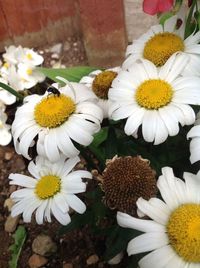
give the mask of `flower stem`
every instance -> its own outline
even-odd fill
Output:
[[[19,93],[15,90],[9,86],[1,82],[0,83],[0,87],[6,90],[10,93],[17,97],[19,100],[23,101],[23,99],[24,97]]]

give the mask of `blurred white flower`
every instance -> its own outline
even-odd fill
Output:
[[[6,53],[5,53],[2,55],[6,63],[10,64],[11,65],[15,65],[19,63],[21,58],[23,57],[24,52],[22,47],[20,46],[16,47],[12,45],[13,46],[5,47]]]
[[[21,47],[23,46],[19,46],[17,47],[12,45],[13,46],[6,47],[5,49],[6,51],[3,55],[5,62],[11,65],[16,65],[20,63],[24,63],[30,65],[37,66],[42,64],[44,60],[44,58],[32,49],[26,48]]]
[[[6,105],[10,105],[16,102],[16,97],[14,95],[10,93],[6,90],[0,87],[0,101],[4,103]],[[1,78],[0,77],[0,82],[5,83],[3,84],[8,84],[8,83],[5,79]]]
[[[11,126],[7,124],[6,125],[7,116],[5,112],[1,108],[0,111],[0,144],[1,146],[5,146],[9,144],[12,138],[10,131]],[[0,107],[2,108],[2,107],[4,106]]]
[[[21,78],[18,73],[15,66],[13,65],[9,68],[8,69],[8,74],[7,79],[8,83],[14,90],[19,91],[23,91],[25,88],[25,86],[29,88],[30,88],[35,85],[34,84],[33,81],[27,81]]]
[[[6,62],[4,62],[4,63],[0,69],[0,74],[5,80],[9,80],[8,79],[9,70],[12,65],[10,63]]]
[[[42,64],[44,60],[44,58],[32,49],[26,48],[24,48],[23,50],[24,54],[23,52],[23,57],[21,62],[22,62],[29,65],[37,66]]]
[[[38,83],[43,82],[45,79],[45,75],[39,71],[33,66],[22,63],[21,62],[18,66],[18,75],[19,75],[21,79],[23,84],[24,84],[24,88],[26,89],[30,88],[34,86]]]

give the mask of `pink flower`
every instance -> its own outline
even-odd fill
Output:
[[[169,11],[173,5],[174,0],[144,0],[143,3],[143,11],[148,14],[153,15],[154,15],[158,13]]]

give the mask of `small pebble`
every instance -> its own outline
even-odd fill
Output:
[[[53,53],[51,56],[52,59],[59,59],[59,55],[57,53]]]
[[[48,263],[48,259],[42,256],[35,254],[34,254],[29,258],[28,263],[29,267],[32,268],[38,268],[43,266]]]
[[[9,199],[6,199],[4,203],[4,207],[8,209],[9,213],[11,210],[11,209],[14,204],[13,200],[11,198],[7,198]]]
[[[15,231],[17,226],[19,222],[20,216],[13,217],[10,215],[9,215],[6,220],[4,227],[5,231],[11,233]]]
[[[66,51],[70,50],[70,43],[66,41],[64,44],[64,48],[63,46],[64,51]]]
[[[13,155],[13,153],[11,152],[6,152],[4,157],[6,161],[7,159],[8,161],[11,160],[11,159]]]
[[[108,264],[111,265],[116,265],[120,263],[122,259],[124,254],[122,253],[124,252],[121,252],[108,261]]]
[[[32,244],[32,249],[34,253],[44,256],[49,256],[56,252],[57,250],[57,246],[55,242],[54,243],[50,236],[42,234],[39,234],[34,240]]]
[[[86,261],[87,265],[90,265],[95,264],[99,261],[99,257],[95,254],[93,255],[91,255]]]
[[[49,50],[51,53],[60,54],[62,50],[62,43],[58,43],[58,44],[53,45]]]

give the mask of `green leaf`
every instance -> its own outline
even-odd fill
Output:
[[[200,12],[198,11],[195,12],[195,16],[197,23],[199,31],[200,29]]]
[[[93,146],[95,145],[91,144],[88,147],[89,149],[95,156],[99,161],[102,169],[103,168],[105,167],[106,158],[105,154],[105,150],[102,149],[104,148]]]
[[[11,256],[11,260],[9,262],[9,268],[15,268],[19,267],[17,265],[20,254],[23,246],[26,239],[26,231],[24,227],[23,226],[19,226],[16,231],[14,235],[13,236],[14,240],[14,244],[9,247],[9,251],[10,250],[12,254]]]
[[[195,26],[197,26],[193,23],[192,22],[192,18],[195,6],[196,6],[196,0],[194,0],[190,8],[190,10],[186,21],[185,32],[185,39],[190,35],[191,35],[194,30],[195,30]]]
[[[165,22],[165,21],[174,15],[173,12],[168,12],[164,13],[160,16],[159,21],[159,22],[163,27]]]
[[[10,93],[15,96],[22,101],[23,101],[23,96],[15,90],[9,86],[1,82],[0,83],[0,87],[4,89]]]
[[[99,132],[94,135],[94,139],[92,143],[93,145],[93,146],[97,147],[107,139],[108,135],[108,127],[103,127],[105,128],[102,128]]]
[[[77,67],[73,67],[58,69],[54,69],[38,67],[37,69],[43,73],[46,76],[52,80],[56,82],[60,82],[61,81],[55,78],[58,76],[63,77],[69,81],[74,82],[79,82],[82,77],[87,75],[91,72],[100,68],[95,67],[83,66],[75,66]]]
[[[118,154],[117,141],[117,139],[115,129],[114,127],[110,126],[108,132],[108,137],[106,141],[105,147],[106,159],[112,159],[114,156]]]
[[[177,13],[180,9],[182,5],[183,0],[176,0],[175,5],[173,9],[174,13]]]

